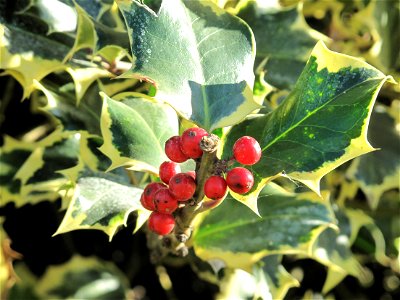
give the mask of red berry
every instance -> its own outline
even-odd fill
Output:
[[[175,225],[175,221],[173,216],[169,214],[165,214],[158,212],[152,212],[149,218],[148,223],[149,229],[154,232],[160,235],[165,235],[170,233],[173,229]]]
[[[157,212],[168,214],[170,214],[174,212],[178,207],[178,202],[176,198],[171,193],[168,188],[162,188],[155,193],[154,198],[154,204]]]
[[[222,198],[225,194],[227,189],[227,184],[224,178],[219,176],[210,176],[206,181],[204,187],[204,192],[207,197],[214,200]]]
[[[162,188],[163,188],[167,187],[163,184],[158,182],[152,182],[146,186],[143,192],[142,196],[140,200],[143,207],[149,210],[154,211],[155,209],[154,200],[154,196],[157,191]]]
[[[190,199],[194,195],[196,188],[196,184],[194,179],[189,175],[185,173],[179,173],[174,176],[171,179],[169,183],[169,188],[172,194],[180,201],[186,201]]]
[[[261,148],[258,142],[253,137],[247,136],[243,136],[236,141],[233,147],[233,154],[236,160],[240,163],[244,165],[252,165],[256,163],[260,160],[262,152]]]
[[[180,136],[173,136],[166,141],[165,146],[165,152],[167,156],[171,161],[179,163],[184,162],[189,158],[182,152],[181,147],[181,140]]]
[[[168,184],[170,179],[176,174],[181,172],[181,169],[178,163],[166,161],[161,164],[159,168],[159,174],[160,178],[164,183]]]
[[[190,128],[184,131],[181,138],[181,148],[183,153],[187,156],[194,159],[197,158],[201,157],[203,152],[200,147],[200,142],[203,136],[207,136],[208,135],[207,131],[201,128],[195,127],[194,128]]]
[[[195,180],[196,178],[196,172],[194,171],[189,171],[185,173],[189,175]]]
[[[238,168],[234,168],[227,173],[226,180],[228,187],[233,191],[239,194],[243,194],[248,192],[252,187],[254,183],[254,178],[252,173],[247,169],[240,167],[236,167]]]

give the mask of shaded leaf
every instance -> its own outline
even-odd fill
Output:
[[[223,260],[227,266],[249,270],[256,261],[269,254],[300,253],[310,253],[314,242],[318,235],[329,226],[333,226],[334,219],[328,201],[319,197],[314,193],[291,194],[284,191],[275,184],[269,183],[260,196],[259,207],[260,217],[247,210],[239,203],[228,196],[218,208],[211,211],[203,220],[200,227],[195,231],[193,239],[194,247],[197,255],[206,260],[215,259]]]
[[[118,4],[127,24],[132,53],[135,58],[133,68],[123,76],[142,79],[153,83],[157,88],[156,98],[169,103],[185,118],[190,120],[207,130],[212,130],[216,128],[231,125],[238,122],[259,106],[252,98],[251,90],[253,85],[254,40],[250,29],[244,22],[207,1],[183,1],[177,0],[163,1],[158,14],[136,1],[120,0]]]
[[[339,231],[337,232],[331,229],[326,230],[319,236],[317,241],[314,246],[313,257],[321,263],[328,266],[328,274],[323,289],[323,293],[327,293],[344,279],[348,274],[356,277],[361,281],[365,281],[367,274],[352,252],[351,248],[361,228],[364,227],[368,228],[375,242],[375,256],[378,261],[387,265],[388,259],[385,255],[385,242],[381,233],[374,223],[372,219],[360,210],[347,209],[345,210],[336,209],[335,212],[338,222]]]
[[[266,71],[265,78],[267,82],[278,88],[293,88],[314,46],[318,40],[322,40],[326,42],[329,40],[326,36],[308,26],[303,16],[301,6],[283,7],[269,6],[261,1],[256,1],[247,1],[243,6],[239,8],[238,16],[246,21],[252,29],[254,33],[257,46],[257,52],[256,54],[259,59],[266,59],[263,64],[259,67]]]
[[[396,127],[395,122],[383,106],[377,106],[372,115],[370,125],[370,129],[368,133],[368,137],[372,144],[380,150],[358,158],[353,161],[347,172],[347,176],[352,179],[357,181],[360,187],[366,195],[371,208],[376,209],[383,193],[388,190],[400,187],[400,161],[399,157],[400,149],[400,134]]]
[[[242,201],[250,207],[254,207],[257,200],[258,193],[267,182],[284,172],[291,178],[300,181],[315,191],[319,193],[319,181],[324,175],[345,162],[355,157],[374,150],[366,138],[368,124],[371,110],[379,89],[387,79],[382,73],[360,60],[344,55],[329,51],[322,43],[318,43],[313,52],[294,89],[278,108],[271,113],[266,115],[255,116],[233,127],[226,139],[223,152],[223,158],[228,158],[232,156],[232,146],[239,136],[248,135],[253,136],[260,143],[262,150],[261,160],[250,168],[255,176],[255,184],[251,191],[244,196],[233,194],[235,198]]]
[[[178,134],[178,120],[175,112],[172,108],[165,104],[157,103],[141,98],[137,98],[136,93],[124,93],[113,97],[116,99],[120,99],[121,101],[114,100],[102,93],[103,101],[103,105],[101,121],[101,129],[104,141],[101,151],[113,161],[110,169],[120,166],[128,166],[132,169],[149,171],[158,174],[158,169],[160,164],[167,159],[164,150],[164,145],[167,139]]]

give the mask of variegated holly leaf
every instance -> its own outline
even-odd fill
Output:
[[[55,71],[64,69],[65,65],[61,62],[69,51],[69,47],[58,39],[53,39],[51,35],[47,35],[48,26],[42,21],[34,16],[14,13],[5,9],[7,1],[1,0],[0,5],[4,9],[0,9],[0,69],[4,69],[3,74],[8,74],[14,77],[22,86],[24,90],[23,98],[27,98],[34,89],[34,79],[39,81],[49,74]],[[5,13],[9,13],[6,18]]]
[[[170,137],[178,134],[178,119],[174,110],[168,105],[151,101],[147,99],[137,97],[137,93],[122,93],[113,98],[121,101],[113,100],[102,92],[103,102],[103,106],[101,118],[101,129],[104,143],[100,149],[107,156],[112,160],[111,169],[121,166],[127,166],[135,170],[141,170],[148,171],[158,174],[158,169],[160,164],[167,159],[164,150],[164,144]]]
[[[373,220],[362,211],[350,209],[342,210],[336,209],[335,214],[338,221],[339,232],[331,229],[326,230],[319,236],[317,241],[314,246],[312,257],[328,267],[328,274],[323,289],[323,293],[327,293],[344,279],[346,276],[351,275],[356,277],[361,281],[365,281],[367,274],[360,263],[352,252],[351,248],[361,228],[366,227],[370,232],[375,242],[375,258],[381,263],[385,265],[389,262],[385,254],[385,242],[382,234],[375,224]]]
[[[356,180],[362,190],[366,196],[369,204],[372,209],[376,209],[379,203],[380,198],[385,191],[392,189],[400,188],[400,161],[399,157],[400,149],[400,134],[396,127],[396,121],[389,115],[384,106],[381,105],[376,107],[372,115],[370,125],[370,129],[368,133],[368,137],[372,144],[380,150],[355,159],[348,170],[346,175],[351,179]]]
[[[169,103],[185,118],[208,130],[235,124],[241,120],[249,113],[260,106],[253,98],[251,92],[253,84],[254,39],[250,29],[242,20],[229,14],[209,1],[197,1],[173,0],[163,1],[160,9],[157,14],[149,8],[137,1],[121,0],[117,2],[124,17],[128,30],[134,62],[133,68],[122,76],[127,77],[133,77],[148,81],[154,84],[157,89],[156,98]]]
[[[259,286],[263,286],[267,287],[272,299],[283,299],[287,293],[288,290],[293,287],[298,287],[300,284],[293,276],[288,273],[281,263],[282,257],[281,255],[271,255],[263,258],[260,263],[255,266],[253,270],[253,274]]]
[[[1,150],[1,176],[4,180],[1,186],[1,205],[4,205],[14,200],[16,208],[28,203],[32,204],[45,200],[54,200],[59,198],[58,190],[69,181],[60,171],[76,166],[79,161],[80,134],[56,131],[37,143],[32,143],[16,141],[10,138],[6,138],[5,143]]]
[[[20,194],[21,186],[21,182],[17,179],[15,179],[15,175],[21,167],[29,157],[34,149],[34,145],[32,144],[24,143],[7,136],[4,136],[4,145],[0,149],[0,205],[2,206],[12,201],[20,202],[22,199]]]
[[[125,276],[112,262],[99,260],[97,257],[83,257],[75,255],[68,261],[62,264],[54,265],[49,266],[41,277],[35,277],[24,264],[19,264],[16,269],[20,279],[9,292],[9,299],[105,299],[123,299],[129,287],[129,284]]]
[[[95,19],[100,19],[104,12],[110,10],[111,5],[109,4],[101,8],[97,7],[93,7],[85,1],[75,1],[75,7],[78,18],[76,38],[73,46],[66,57],[68,59],[72,57],[77,52],[82,49],[90,49],[93,53],[93,55],[101,55],[108,63],[113,63],[119,60],[125,56],[129,56],[128,51],[129,45],[126,31],[119,28],[112,28]]]
[[[318,235],[328,227],[334,226],[334,216],[328,200],[322,198],[311,192],[296,194],[288,193],[275,184],[269,183],[260,195],[259,208],[260,217],[256,215],[249,210],[245,210],[242,204],[228,196],[219,207],[211,211],[204,219],[196,230],[193,237],[194,248],[197,255],[204,260],[221,260],[229,267],[251,270],[254,263],[258,261],[264,256],[272,254],[287,254],[291,253],[306,254],[310,252]]]
[[[74,192],[66,194],[66,197],[71,197],[69,206],[65,215],[55,235],[79,229],[96,229],[105,232],[111,240],[121,225],[126,225],[128,217],[131,212],[144,210],[140,202],[140,197],[143,190],[132,186],[127,181],[129,178],[118,173],[93,173],[87,171],[81,174],[74,187]]]
[[[244,135],[252,136],[260,143],[262,151],[261,160],[250,168],[255,178],[255,184],[251,191],[244,195],[233,194],[234,197],[252,208],[256,207],[258,193],[267,182],[283,173],[292,179],[299,181],[318,193],[320,179],[329,172],[350,159],[375,150],[366,139],[370,114],[379,89],[388,78],[383,74],[371,66],[355,58],[330,51],[321,42],[316,45],[306,66],[295,87],[285,100],[272,113],[253,117],[233,127],[225,140],[222,158],[232,158],[232,147],[237,138]]]
[[[100,123],[102,105],[102,101],[99,95],[99,86],[95,83],[87,90],[83,98],[78,102],[74,94],[63,90],[62,87],[58,87],[53,85],[48,85],[34,81],[35,88],[43,92],[44,96],[33,98],[34,107],[49,114],[61,123],[65,131],[85,131],[92,134],[101,136]]]
[[[329,40],[326,36],[308,26],[302,12],[302,7],[300,4],[289,7],[282,7],[278,5],[267,5],[262,1],[253,1],[244,2],[245,4],[239,7],[238,16],[247,22],[252,29],[254,33],[257,46],[257,58],[262,64],[257,68],[265,70],[265,77],[267,82],[280,89],[287,88],[293,88],[314,46],[318,40],[322,40],[326,42]]]

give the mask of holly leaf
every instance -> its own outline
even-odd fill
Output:
[[[101,129],[104,142],[100,150],[112,160],[111,169],[121,166],[129,166],[129,168],[136,170],[152,172],[158,174],[159,165],[167,159],[164,150],[164,144],[170,137],[178,134],[178,120],[175,111],[168,105],[149,101],[149,99],[137,98],[138,93],[123,93],[113,97],[122,101],[113,100],[103,93],[101,93],[103,100],[103,106],[101,118]]]
[[[254,39],[250,29],[242,20],[229,14],[209,1],[185,1],[177,0],[163,1],[158,15],[146,6],[136,1],[121,0],[117,2],[124,17],[128,30],[134,62],[133,68],[122,76],[127,77],[133,77],[148,81],[154,84],[157,89],[156,98],[169,104],[176,109],[178,113],[187,119],[210,131],[216,128],[231,125],[241,121],[248,113],[260,107],[252,98],[254,50]]]
[[[33,204],[45,200],[56,200],[59,196],[58,191],[62,185],[66,184],[68,180],[60,171],[76,166],[78,163],[80,136],[72,133],[56,131],[37,143],[29,143],[12,139],[7,137],[4,145],[1,150],[1,157],[0,161],[1,167],[0,175],[4,180],[0,186],[2,206],[13,200],[17,208],[28,203]]]
[[[233,127],[227,136],[225,141],[222,158],[232,158],[232,146],[237,139],[244,135],[252,136],[260,143],[262,150],[262,157],[258,163],[250,167],[255,177],[255,184],[251,191],[244,195],[233,194],[233,196],[255,210],[257,203],[257,195],[264,185],[275,177],[283,174],[306,185],[319,194],[319,182],[324,175],[350,159],[375,150],[366,139],[367,131],[371,110],[380,88],[388,78],[373,67],[357,59],[328,50],[323,43],[319,42],[314,49],[310,58],[297,83],[292,91],[279,107],[269,114],[252,117]]]
[[[23,87],[23,98],[28,97],[34,89],[34,79],[39,81],[49,74],[59,70],[63,70],[66,66],[61,62],[69,50],[68,46],[58,40],[53,39],[51,35],[47,35],[48,26],[42,21],[32,16],[13,13],[10,18],[5,16],[6,9],[0,10],[0,69],[4,69],[3,74],[8,74],[14,77]],[[3,8],[7,6],[4,4],[0,3]]]
[[[107,61],[111,63],[119,60],[125,56],[129,56],[128,51],[129,45],[127,41],[126,32],[119,29],[109,27],[102,23],[97,21],[105,11],[109,10],[111,5],[108,4],[101,8],[92,6],[85,1],[74,2],[78,18],[76,38],[73,45],[65,59],[69,59],[78,51],[86,48],[91,50],[94,55],[101,55]]]
[[[129,185],[124,178],[117,174],[111,173],[107,175],[103,174],[91,174],[90,172],[86,174],[82,174],[76,183],[70,203],[62,222],[54,235],[80,229],[94,229],[101,230],[108,235],[110,241],[121,225],[126,225],[129,214],[134,211],[140,210],[144,210],[140,202],[140,197],[143,190]],[[66,193],[66,198],[70,195]]]
[[[91,134],[97,135],[101,135],[100,124],[102,105],[101,97],[99,95],[100,90],[98,84],[93,84],[86,92],[83,98],[78,102],[75,95],[64,90],[60,87],[34,81],[35,88],[43,92],[44,96],[33,98],[34,107],[45,112],[62,124],[64,131],[85,131]]]
[[[363,282],[368,275],[353,253],[351,248],[354,243],[361,228],[364,227],[368,229],[375,243],[375,258],[381,263],[386,265],[389,261],[385,254],[385,242],[382,234],[375,224],[373,220],[361,210],[347,209],[336,209],[335,214],[338,221],[338,225],[339,231],[335,231],[329,228],[320,235],[317,241],[314,245],[313,253],[312,257],[328,267],[328,274],[323,289],[324,294],[328,292],[343,280],[346,276],[351,275],[357,278]]]
[[[396,127],[395,120],[391,117],[383,106],[377,106],[372,115],[370,125],[370,129],[368,133],[368,137],[372,144],[380,149],[380,150],[355,159],[351,165],[347,172],[347,177],[357,182],[367,198],[369,204],[372,209],[376,209],[379,203],[380,198],[384,192],[391,189],[395,189],[400,187],[400,162],[399,158],[400,148],[400,134]]]
[[[289,274],[285,268],[281,265],[282,255],[270,255],[263,258],[253,269],[253,273],[259,285],[263,285],[267,287],[272,299],[283,299],[287,293],[288,290],[293,287],[298,287],[300,284],[293,276]]]
[[[66,262],[62,264],[54,265],[49,266],[40,278],[30,273],[26,266],[22,265],[24,268],[18,267],[18,274],[21,278],[11,290],[10,294],[10,299],[64,299],[68,298],[77,299],[123,299],[129,287],[129,283],[124,275],[112,262],[100,260],[94,257],[83,257],[76,255]]]
[[[278,88],[293,88],[314,46],[319,39],[328,42],[329,38],[308,26],[302,12],[302,6],[299,4],[294,6],[288,7],[273,6],[263,5],[262,1],[248,1],[239,8],[238,16],[247,22],[253,31],[257,45],[257,58],[263,61],[258,68],[265,70],[265,78],[267,82]]]
[[[264,256],[272,254],[306,254],[310,252],[318,235],[328,227],[334,226],[334,217],[328,200],[323,199],[311,192],[296,194],[286,192],[277,185],[271,183],[265,187],[260,198],[259,208],[260,217],[247,210],[243,210],[243,205],[228,196],[218,208],[211,211],[204,219],[199,227],[195,231],[193,239],[194,248],[197,255],[204,260],[221,260],[229,267],[250,270],[255,262],[259,261]]]
[[[4,136],[4,145],[0,149],[0,200],[1,206],[5,205],[12,201],[18,202],[23,200],[20,195],[21,183],[18,179],[15,179],[15,176],[18,171],[31,154],[34,148],[34,145],[18,141],[8,136]]]

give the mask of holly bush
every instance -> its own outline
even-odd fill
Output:
[[[305,1],[291,0],[272,1],[105,0],[0,0],[1,125],[2,129],[0,168],[1,216],[1,298],[16,299],[294,299],[391,299],[400,296],[399,260],[400,222],[399,174],[400,164],[399,108],[400,90],[398,83],[400,67],[399,1],[392,0]],[[163,193],[142,191],[151,183],[160,182],[159,167],[171,157],[180,165],[163,165],[161,173],[169,188],[161,186]],[[237,141],[247,136],[260,148],[240,150]],[[141,204],[156,210],[149,226],[145,224],[152,213]],[[180,180],[168,179],[181,171]],[[229,176],[240,167],[239,177]],[[178,195],[189,191],[190,195],[180,199]],[[203,134],[184,134],[190,129]],[[198,149],[187,150],[182,143]],[[190,185],[180,182],[184,176]]]

